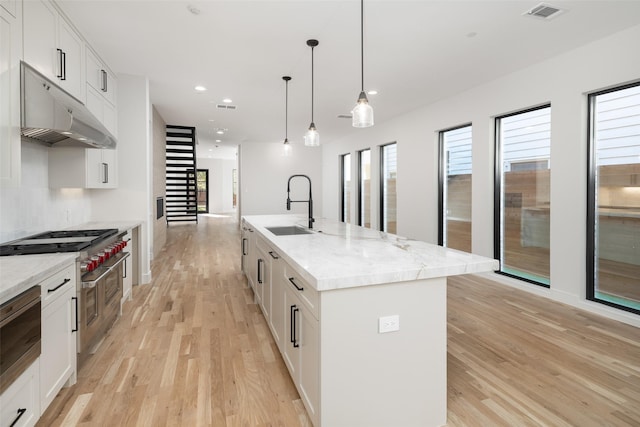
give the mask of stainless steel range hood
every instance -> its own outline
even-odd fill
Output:
[[[69,94],[43,75],[22,61],[21,66],[21,135],[25,137],[49,144],[53,147],[60,146],[78,146],[90,148],[108,148],[112,149],[116,147],[116,139],[106,128],[86,107],[83,103]]]

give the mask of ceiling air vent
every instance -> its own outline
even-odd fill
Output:
[[[522,15],[531,16],[540,19],[549,20],[556,17],[564,12],[566,10],[559,8],[543,3],[541,3],[526,12]]]
[[[218,104],[217,103],[216,108],[221,109],[235,110],[237,107],[238,106],[227,104]]]

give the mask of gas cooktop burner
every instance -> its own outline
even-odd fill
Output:
[[[61,252],[79,252],[113,235],[118,233],[118,229],[100,229],[98,230],[74,230],[52,231],[38,234],[14,241],[6,244],[0,245],[0,256],[22,255],[52,253]]]

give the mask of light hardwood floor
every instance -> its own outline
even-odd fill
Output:
[[[98,350],[79,372],[77,385],[61,391],[40,421],[38,426],[309,426],[308,418],[264,320],[241,273],[237,222],[231,219],[202,217],[200,223],[169,226],[167,245],[153,264],[153,283],[135,288],[133,301],[125,303],[123,314]],[[448,305],[448,426],[640,426],[640,329],[602,318],[474,276],[450,278]]]

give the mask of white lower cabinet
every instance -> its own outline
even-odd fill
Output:
[[[285,319],[285,333],[283,357],[309,415],[314,424],[318,426],[319,392],[320,350],[319,321],[305,302],[301,299],[299,287],[307,287],[307,292],[312,291],[301,279],[296,280],[297,288],[291,281],[286,278],[289,283],[285,288],[284,293]]]
[[[4,427],[7,426],[21,427],[34,426],[40,417],[40,396],[39,387],[40,359],[36,359],[34,363],[0,395],[0,426]]]
[[[270,286],[271,292],[271,305],[270,316],[268,320],[269,326],[275,341],[280,351],[284,352],[285,310],[285,297],[284,293],[285,289],[284,279],[284,262],[275,251],[271,251],[269,255],[273,255],[277,258],[272,259],[270,268],[271,276]]]
[[[40,361],[40,407],[44,411],[66,383],[75,383],[76,375],[76,336],[75,332],[77,324],[76,319],[76,276],[75,265],[74,263],[41,283],[42,295],[42,307],[41,330],[42,340]]]

